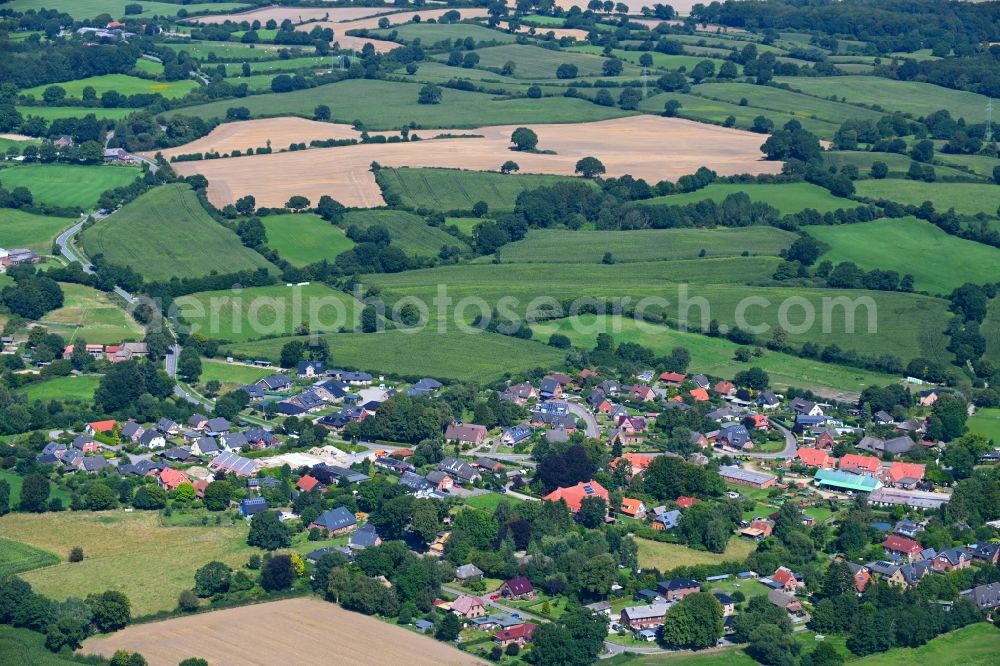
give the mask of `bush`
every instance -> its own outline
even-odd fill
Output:
[[[192,612],[198,609],[200,605],[200,600],[196,594],[191,590],[183,590],[178,597],[178,609],[184,612]]]
[[[69,556],[69,562],[79,562],[83,561],[84,557],[84,552],[82,547],[76,546],[71,549]]]

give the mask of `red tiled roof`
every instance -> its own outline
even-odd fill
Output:
[[[113,429],[116,423],[115,419],[109,419],[107,420],[97,421],[89,423],[90,428],[96,432],[101,433],[109,432]]]
[[[642,505],[642,501],[634,498],[623,498],[622,501],[621,511],[627,515],[633,516],[638,513]]]
[[[318,483],[317,479],[309,475],[305,475],[300,479],[296,485],[296,487],[303,491],[308,492],[315,488]]]
[[[707,390],[703,388],[697,388],[692,390],[688,393],[697,401],[709,401],[709,396]]]
[[[735,389],[735,385],[730,382],[726,381],[720,381],[714,386],[713,390],[717,393],[726,395],[732,393]]]
[[[922,546],[917,542],[911,539],[897,535],[891,535],[882,544],[885,549],[893,552],[909,554],[917,554],[922,550]]]
[[[529,642],[531,641],[536,624],[526,623],[500,631],[496,636],[497,640],[501,641],[522,639]]]
[[[183,483],[189,483],[189,477],[184,473],[171,468],[165,468],[160,473],[160,478],[161,482],[165,487],[173,489]]]
[[[809,448],[800,448],[797,452],[797,456],[805,465],[820,467],[827,467],[831,462],[831,458],[825,451]]]
[[[685,509],[689,508],[699,501],[697,498],[686,496],[680,496],[676,499],[676,503],[680,509]]]
[[[579,482],[576,486],[568,487],[560,487],[542,498],[546,501],[554,501],[564,500],[572,512],[575,513],[580,509],[583,499],[590,497],[599,497],[603,499],[607,502],[609,498],[609,493],[603,486],[595,481]]]
[[[620,460],[628,461],[631,465],[632,473],[637,474],[645,470],[650,465],[655,456],[632,453],[625,453],[622,456],[611,461],[610,466],[616,468]]]
[[[672,372],[663,372],[659,377],[660,380],[666,382],[680,383],[685,379],[686,375],[680,373]]]
[[[910,478],[918,480],[923,479],[925,471],[925,466],[921,464],[901,462],[892,462],[888,472],[888,476],[894,483],[906,478]]]
[[[861,469],[872,473],[877,472],[881,464],[880,460],[877,458],[855,454],[846,454],[840,460],[839,465],[841,469]]]

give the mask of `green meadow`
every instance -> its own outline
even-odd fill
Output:
[[[982,325],[981,330],[986,340],[986,351],[985,356],[996,363],[1000,363],[1000,298],[995,298],[988,304],[987,316]]]
[[[281,257],[293,265],[299,267],[325,260],[332,261],[337,255],[354,247],[354,242],[347,237],[343,230],[333,225],[313,213],[270,215],[260,218],[265,227],[268,247],[278,252]]]
[[[927,182],[898,179],[857,181],[856,186],[857,196],[875,199],[885,199],[918,206],[926,201],[931,201],[937,211],[942,212],[954,208],[958,214],[970,215],[985,213],[992,217],[1000,206],[1000,187],[993,184],[979,183],[961,183]]]
[[[73,225],[76,220],[72,218],[65,218],[36,215],[15,209],[3,208],[0,212],[0,247],[9,248],[27,248],[39,254],[50,254],[54,238],[62,231]]]
[[[108,74],[64,82],[38,86],[20,91],[24,95],[32,95],[40,99],[45,89],[53,85],[61,87],[66,91],[67,97],[76,98],[82,98],[83,90],[88,87],[94,88],[98,96],[108,91],[115,91],[123,95],[146,94],[158,93],[168,98],[177,98],[185,95],[199,86],[194,80],[186,79],[175,81],[157,81],[121,74]]]
[[[579,76],[601,76],[603,64],[607,59],[602,56],[568,50],[553,50],[531,45],[512,44],[478,49],[474,52],[480,55],[479,68],[501,68],[508,62],[515,63],[513,77],[534,79],[547,78],[556,79],[556,70],[560,65],[569,64],[577,67]],[[637,75],[640,71],[635,67],[627,64],[622,76]]]
[[[235,2],[203,3],[194,2],[190,4],[143,0],[139,3],[144,11],[136,16],[150,16],[157,15],[171,17],[176,15],[183,7],[190,15],[209,12],[237,11],[248,7],[247,4]],[[125,16],[124,6],[134,3],[130,0],[73,0],[71,6],[60,9],[70,14],[77,20],[92,18],[102,14],[109,14],[114,18],[119,19]],[[13,0],[6,5],[9,9],[21,12],[29,10],[49,9],[53,8],[52,0]]]
[[[469,249],[467,245],[462,241],[439,228],[430,226],[420,217],[408,211],[380,209],[352,210],[346,214],[342,226],[346,229],[355,226],[365,229],[375,226],[381,226],[388,231],[392,244],[397,246],[409,255],[418,256],[437,256],[443,246],[453,246],[463,250]]]
[[[899,379],[893,376],[767,350],[759,357],[749,362],[735,361],[735,353],[741,346],[726,339],[711,337],[697,333],[679,331],[665,326],[641,322],[629,317],[609,315],[582,315],[574,319],[563,319],[534,325],[535,338],[544,342],[554,333],[566,334],[575,346],[593,350],[599,333],[609,333],[616,343],[633,342],[652,349],[659,355],[664,355],[676,347],[683,347],[691,353],[690,371],[728,379],[741,370],[757,366],[768,372],[773,386],[784,388],[791,386],[811,389],[832,396],[845,392],[858,393],[865,387],[873,385],[887,385]]]
[[[821,213],[830,212],[843,208],[853,208],[858,205],[853,201],[835,196],[823,187],[805,182],[772,184],[713,183],[696,191],[654,198],[641,201],[642,205],[686,205],[709,199],[720,202],[731,194],[742,192],[747,194],[752,201],[766,203],[778,209],[782,215],[799,212],[806,209],[815,209]]]
[[[23,185],[31,191],[35,202],[59,207],[77,207],[86,210],[93,208],[104,191],[129,184],[141,175],[139,168],[122,166],[50,164],[24,164],[19,166],[0,169],[0,183],[7,190]]]
[[[724,83],[704,83],[693,87],[694,94],[738,104],[745,99],[750,106],[769,111],[787,112],[797,116],[819,119],[834,123],[841,124],[849,119],[865,119],[876,121],[884,114],[852,105],[822,99],[773,87],[734,82]]]
[[[693,259],[703,256],[711,258],[740,256],[741,254],[778,256],[781,251],[787,249],[796,238],[795,234],[768,226],[754,226],[745,228],[721,229],[658,229],[627,231],[595,231],[531,230],[523,240],[506,245],[497,254],[504,263],[600,263],[608,251],[616,263],[625,263],[664,260]]]
[[[435,211],[470,210],[476,202],[483,201],[487,203],[490,211],[512,211],[518,194],[525,190],[549,186],[559,182],[580,181],[561,176],[526,174],[502,174],[498,172],[483,172],[436,168],[383,168],[378,176],[387,191],[399,197],[403,205]],[[498,169],[501,162],[498,156]]]
[[[228,363],[224,360],[212,359],[202,359],[202,372],[198,381],[203,385],[213,380],[219,381],[223,385],[222,391],[232,390],[240,386],[253,383],[274,373],[274,369],[249,366],[235,363]],[[245,360],[241,358],[235,360]]]
[[[261,255],[243,246],[236,234],[210,217],[190,187],[184,184],[170,184],[153,189],[125,206],[114,214],[97,222],[82,232],[83,247],[89,255],[104,254],[110,263],[129,266],[150,280],[168,280],[174,276],[204,276],[212,272],[229,273],[273,267]]]
[[[1000,445],[1000,408],[981,408],[972,416],[968,420],[968,426],[971,431],[985,436],[992,440],[995,445]]]
[[[718,68],[724,60],[714,58],[708,58],[696,55],[678,54],[667,54],[654,51],[639,51],[620,49],[612,49],[612,55],[616,58],[635,66],[640,66],[640,58],[645,52],[653,57],[652,68],[657,69],[663,69],[674,70],[683,68],[690,71],[702,61],[709,60]],[[603,53],[603,47],[589,44],[567,47],[567,51],[586,54],[599,55]]]
[[[95,344],[111,344],[129,340],[140,340],[143,336],[143,328],[111,301],[107,294],[87,286],[68,283],[60,283],[65,297],[63,307],[46,313],[39,323],[45,326],[52,332],[63,336],[68,343],[80,340]]]
[[[78,400],[86,402],[92,401],[94,394],[100,383],[100,376],[92,375],[84,375],[80,376],[73,376],[57,377],[28,385],[17,391],[26,396],[29,401],[39,400],[43,401],[56,400]]]
[[[846,151],[833,150],[824,152],[823,157],[824,164],[838,168],[851,165],[857,168],[861,179],[870,178],[869,174],[872,164],[877,161],[883,162],[889,168],[889,177],[900,178],[905,176],[912,161],[909,156],[895,153],[856,151]],[[934,164],[935,174],[939,180],[950,179],[969,180],[971,175],[952,167]],[[960,157],[979,157],[977,156],[962,156]],[[949,159],[960,156],[949,156]],[[939,158],[944,156],[939,153]]]
[[[371,130],[397,129],[412,123],[417,127],[450,128],[474,127],[492,124],[587,122],[619,117],[633,114],[611,107],[600,107],[585,100],[557,97],[534,100],[525,98],[505,99],[482,93],[443,89],[442,103],[434,105],[423,105],[416,103],[421,84],[373,80],[355,79],[288,93],[254,95],[238,100],[225,100],[184,108],[182,114],[210,118],[224,118],[228,108],[235,106],[247,107],[253,117],[271,117],[285,115],[297,115],[311,118],[318,103],[330,106],[333,121],[349,123],[360,120]]]
[[[34,569],[58,563],[60,559],[54,554],[23,543],[0,537],[0,578],[17,574]]]
[[[241,289],[200,292],[180,297],[175,300],[178,315],[191,327],[191,331],[215,339],[242,342],[269,336],[291,335],[305,323],[310,323],[309,330],[315,333],[336,332],[343,327],[354,329],[363,306],[350,295],[319,283],[296,286],[276,285]]]
[[[17,110],[26,118],[33,116],[42,118],[50,122],[57,119],[70,118],[82,118],[92,114],[99,120],[108,120],[117,121],[137,111],[132,108],[75,107],[71,106],[48,107],[42,106],[17,106]]]
[[[1000,249],[950,235],[936,226],[913,217],[886,219],[865,223],[830,226],[817,225],[807,228],[806,232],[830,246],[830,250],[820,257],[836,263],[850,261],[867,270],[877,269],[897,271],[900,275],[911,274],[915,277],[915,290],[946,295],[966,282],[981,284],[1000,281]]]
[[[420,23],[408,23],[385,29],[370,32],[372,36],[382,39],[388,39],[390,34],[395,32],[397,41],[408,43],[418,39],[425,45],[431,45],[444,40],[452,41],[469,37],[475,40],[477,44],[485,42],[496,42],[504,44],[516,41],[516,36],[508,32],[493,29],[474,23]]]

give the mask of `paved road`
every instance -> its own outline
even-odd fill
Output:
[[[780,431],[784,434],[786,444],[782,451],[774,453],[760,453],[748,452],[741,454],[752,458],[761,459],[785,459],[795,457],[798,447],[798,443],[794,434],[782,425],[772,421],[771,425]]]
[[[578,403],[568,402],[568,411],[580,419],[584,420],[586,424],[586,434],[589,439],[599,439],[600,435],[600,428],[595,416],[585,407]]]
[[[78,255],[72,246],[70,239],[81,231],[85,218],[59,235],[56,240],[62,254],[71,262],[75,261],[81,263],[84,272],[92,274],[94,272],[91,265]]]

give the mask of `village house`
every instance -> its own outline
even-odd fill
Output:
[[[607,503],[609,499],[609,493],[602,485],[592,480],[587,482],[581,482],[574,486],[570,487],[560,487],[543,497],[543,501],[550,501],[555,502],[561,500],[565,502],[572,513],[577,513],[580,509],[583,499],[590,497],[597,497],[602,499]]]
[[[190,480],[186,473],[167,467],[160,472],[158,480],[160,486],[169,492],[175,491],[179,485],[186,483],[190,483]]]
[[[802,612],[803,608],[801,602],[793,596],[779,589],[773,589],[768,594],[768,601],[774,605],[784,610],[790,614],[794,615]]]
[[[208,464],[209,470],[222,470],[227,473],[231,473],[239,477],[248,477],[252,476],[256,473],[259,464],[257,461],[243,457],[231,452],[224,452],[214,458]]]
[[[120,438],[133,444],[137,444],[145,430],[141,425],[132,420],[128,420],[122,427],[120,433]]]
[[[968,568],[972,562],[972,554],[964,548],[959,547],[944,550],[936,554],[931,561],[931,568],[937,572],[948,572],[960,569]]]
[[[488,432],[484,425],[472,424],[467,424],[453,423],[448,425],[445,434],[445,440],[452,443],[457,442],[463,444],[469,444],[477,446],[483,443],[487,438]]]
[[[749,449],[754,447],[749,432],[745,426],[741,424],[730,424],[721,427],[716,438],[717,444],[735,449]]]
[[[632,498],[622,498],[621,513],[627,516],[641,520],[645,519],[647,512],[646,506],[644,504],[641,500]]]
[[[352,533],[347,546],[352,550],[361,550],[378,546],[382,543],[381,539],[373,525],[367,524]]]
[[[678,601],[691,594],[700,592],[700,583],[692,579],[684,578],[679,578],[657,582],[657,590],[663,597],[666,601],[671,602]]]
[[[494,636],[494,641],[502,648],[506,649],[510,645],[515,644],[521,647],[531,642],[536,625],[532,623],[525,623],[509,628],[503,629]]]
[[[793,594],[800,588],[805,586],[804,580],[799,576],[786,567],[780,566],[771,577],[772,587],[779,588]]]
[[[664,624],[666,614],[670,606],[666,603],[654,603],[654,604],[626,607],[620,612],[620,620],[621,624],[634,631],[639,631],[660,626]]]
[[[893,461],[888,467],[884,469],[881,476],[883,483],[889,486],[900,488],[911,489],[916,487],[918,483],[923,480],[925,472],[925,465],[905,462]]]
[[[480,479],[481,476],[475,467],[466,462],[454,457],[447,457],[438,462],[438,469],[450,475],[461,483],[472,483]]]
[[[706,402],[710,400],[709,395],[706,389],[698,387],[689,391],[689,395],[693,398],[695,402]]]
[[[808,467],[831,468],[835,467],[836,459],[829,455],[827,452],[811,448],[799,448],[796,455],[800,462]]]
[[[720,592],[713,592],[713,595],[723,608],[723,617],[729,617],[735,613],[735,600],[727,594]]]
[[[921,558],[920,554],[923,549],[920,544],[911,539],[894,534],[886,538],[882,545],[886,552],[891,555],[911,561]]]
[[[881,461],[877,458],[855,454],[846,454],[839,460],[839,468],[841,471],[850,472],[857,474],[876,475],[879,471],[881,467]]]
[[[505,429],[500,436],[500,442],[507,446],[513,446],[530,439],[534,431],[530,425],[524,424],[512,426]]]
[[[464,618],[470,619],[484,616],[487,614],[483,600],[477,596],[472,596],[463,594],[450,604],[451,610],[454,614]]]
[[[510,386],[500,394],[501,399],[523,406],[530,400],[538,398],[538,394],[535,388],[530,384],[526,382]]]
[[[972,600],[975,605],[981,610],[990,610],[1000,607],[1000,583],[989,583],[961,592],[961,595]]]
[[[821,416],[825,414],[821,406],[817,403],[800,398],[795,398],[791,404],[791,408],[798,414],[809,416]]]
[[[86,433],[92,436],[100,435],[110,435],[117,423],[113,418],[108,420],[98,421],[88,423],[85,428]]]
[[[717,394],[725,397],[733,395],[735,393],[736,389],[735,385],[728,381],[720,381],[713,386],[713,391]]]
[[[633,400],[648,402],[654,401],[657,397],[656,394],[652,388],[646,385],[636,385],[631,387],[629,394],[629,397]]]
[[[609,414],[613,408],[613,404],[611,402],[606,396],[604,392],[599,390],[594,390],[587,396],[586,400],[589,408],[594,412],[598,414]]]
[[[72,441],[71,446],[85,455],[98,453],[100,447],[96,441],[89,435],[79,435]]]
[[[544,379],[540,382],[538,394],[541,399],[546,400],[560,397],[563,392],[563,386],[555,379],[550,377]]]
[[[265,498],[261,497],[256,497],[252,498],[246,498],[240,501],[239,506],[240,515],[245,519],[249,519],[257,514],[267,510],[268,506]]]
[[[652,523],[653,529],[659,531],[666,531],[675,528],[680,522],[682,515],[679,510],[665,510],[656,514]]]
[[[484,572],[476,566],[472,564],[467,564],[456,567],[455,579],[461,583],[472,582],[480,580],[483,578]]]
[[[521,576],[505,581],[501,586],[499,590],[501,597],[512,600],[527,600],[536,598],[536,593],[530,581],[525,576]]]
[[[314,520],[309,526],[310,529],[316,528],[320,530],[328,536],[334,536],[349,532],[357,527],[357,520],[354,514],[344,507],[337,507],[337,508],[326,511]]]
[[[686,377],[684,374],[673,372],[665,372],[660,374],[659,380],[667,386],[672,388],[679,387]]]

